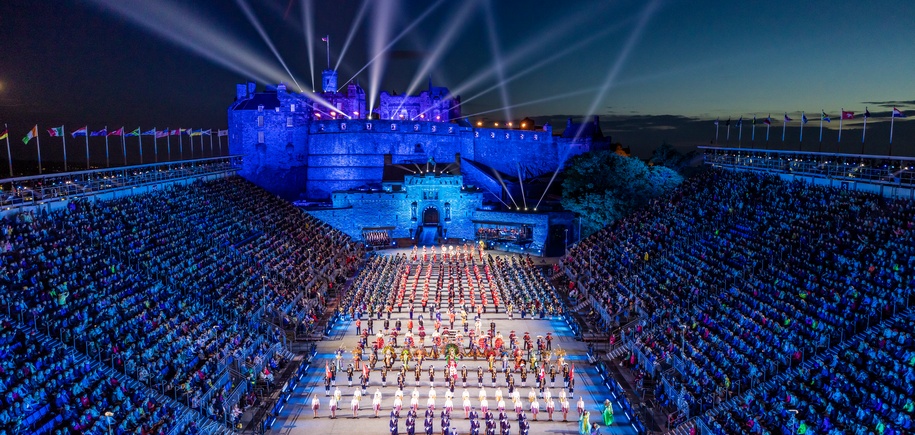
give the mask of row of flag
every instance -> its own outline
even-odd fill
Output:
[[[855,118],[855,112],[849,111],[845,111],[844,108],[841,112],[841,120],[850,120]],[[902,118],[906,117],[902,111],[895,107],[894,106],[891,117],[894,118]],[[822,110],[820,120],[830,123],[832,118]],[[772,125],[772,120],[771,115],[761,121],[764,125]],[[809,118],[802,112],[801,123],[805,124],[809,122]],[[862,117],[866,119],[872,117],[868,109],[866,109]],[[784,122],[787,123],[794,120],[788,116],[786,112],[784,115]],[[743,122],[742,115],[736,122],[736,126],[742,126]],[[754,116],[751,124],[756,125],[758,119]],[[730,126],[730,117],[725,123],[726,126]],[[719,125],[719,120],[715,119],[714,125]]]
[[[838,141],[841,142],[842,132],[842,121],[855,119],[855,112],[851,111],[847,111],[843,108],[840,113],[839,120]],[[897,118],[904,118],[906,114],[897,108],[893,107],[890,118],[890,144],[892,144],[894,120]],[[823,137],[823,122],[830,123],[832,119],[825,111],[821,110],[821,114],[819,118],[820,124],[820,135],[819,139],[822,144]],[[862,130],[862,145],[866,139],[867,124],[867,120],[873,117],[867,108],[863,114],[864,123]],[[803,128],[810,120],[803,111],[800,120],[800,141],[803,142]],[[770,115],[762,120],[762,124],[766,125],[766,142],[769,138],[769,127],[774,123]],[[784,143],[787,124],[794,120],[785,113],[783,120],[782,140]],[[742,116],[735,122],[738,129],[738,142],[742,134],[743,118]],[[716,129],[715,142],[718,143],[718,128],[720,124],[719,118],[714,121]],[[729,140],[731,119],[729,118],[725,123],[727,130],[727,137]],[[757,123],[757,118],[754,116],[751,123],[755,127]],[[755,139],[755,128],[752,131],[754,141]]]
[[[70,133],[73,138],[79,137],[120,136],[130,137],[147,136],[155,136],[155,138],[164,138],[169,136],[188,135],[194,137],[215,134],[220,137],[228,135],[228,130],[196,129],[185,129],[159,130],[153,129],[143,132],[138,128],[129,132],[125,132],[123,127],[109,132],[106,128],[96,131],[89,131],[87,127],[82,127]],[[38,127],[36,124],[22,139],[23,143],[27,144],[34,138],[38,136]],[[64,127],[60,126],[47,129],[49,137],[60,137],[64,136]],[[8,139],[9,132],[6,128],[0,135],[0,140]]]

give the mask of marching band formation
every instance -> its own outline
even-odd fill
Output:
[[[451,422],[456,401],[471,434],[509,434],[513,428],[508,415],[513,410],[519,434],[527,434],[533,421],[567,421],[571,402],[575,400],[575,366],[566,359],[566,352],[554,343],[553,333],[534,335],[510,330],[506,336],[497,328],[496,318],[513,320],[517,312],[523,319],[561,315],[563,307],[554,289],[529,257],[494,256],[471,244],[454,249],[415,249],[410,253],[373,257],[349,290],[339,310],[353,320],[358,341],[353,349],[338,348],[331,360],[324,362],[324,398],[330,418],[335,418],[345,396],[339,387],[346,381],[352,417],[359,417],[361,403],[371,401],[373,418],[383,411],[390,412],[389,433],[399,434],[402,417],[406,434],[416,434],[418,417],[423,419],[419,431],[449,435],[458,433]],[[576,407],[581,434],[597,433],[588,420],[584,399],[579,396]],[[314,417],[319,417],[323,399],[317,393],[310,399]],[[381,393],[390,385],[394,393]],[[425,397],[425,409],[421,409],[421,395]]]

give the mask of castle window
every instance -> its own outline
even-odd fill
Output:
[[[431,130],[433,133],[437,131],[437,129],[435,125],[434,124],[431,128]]]
[[[418,143],[414,145],[414,153],[419,154],[425,153],[424,152],[422,144]]]
[[[293,127],[293,117],[287,117],[286,120],[286,127],[289,128]]]
[[[505,133],[504,139],[505,137],[506,141],[508,139],[510,139],[510,135],[509,133]]]
[[[495,133],[493,132],[490,133],[490,138],[494,139],[495,137]]]
[[[534,134],[533,136],[533,140],[537,141],[538,139],[538,134]]]
[[[257,112],[263,112],[264,108],[264,106],[263,105],[259,105],[257,110],[259,111]]]
[[[365,127],[368,131],[372,130],[372,123],[366,123],[366,127]]]
[[[417,124],[416,123],[413,127],[414,132],[418,132],[420,128],[421,127]]]
[[[341,123],[341,127],[340,128],[345,131],[347,128],[347,124],[345,123]]]
[[[296,108],[296,105],[294,104],[290,104],[290,112],[295,112]]]
[[[259,115],[261,116],[258,116],[257,123],[258,127],[264,127],[264,119],[263,115]]]
[[[397,125],[392,123],[391,126],[391,131],[395,131],[397,130],[396,126]]]
[[[261,144],[265,142],[265,138],[264,133],[263,131],[259,131],[257,134],[258,143],[262,143]]]

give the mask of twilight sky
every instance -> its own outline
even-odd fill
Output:
[[[272,84],[281,81],[312,89],[312,70],[318,86],[327,56],[320,36],[331,35],[331,65],[340,61],[340,83],[350,78],[402,31],[404,35],[380,57],[384,62],[355,76],[364,88],[404,92],[414,83],[416,92],[425,88],[429,77],[464,97],[463,114],[488,123],[527,116],[551,121],[558,132],[568,116],[599,114],[606,132],[644,156],[663,140],[684,147],[708,143],[714,136],[713,118],[722,118],[721,143],[725,140],[724,119],[773,116],[769,147],[797,149],[801,110],[811,119],[804,131],[803,149],[816,151],[820,109],[834,118],[824,135],[823,151],[860,152],[860,115],[867,105],[874,116],[868,123],[867,152],[881,154],[888,152],[889,112],[894,104],[910,116],[895,123],[893,154],[915,155],[915,89],[915,49],[915,1],[803,1],[730,2],[671,0],[620,1],[374,0],[363,9],[362,0],[110,0],[62,1],[5,0],[0,3],[0,121],[9,123],[10,137],[18,140],[35,122],[42,129],[62,124],[75,127],[152,127],[225,128],[227,107],[234,97],[234,84],[249,79]],[[856,112],[857,120],[845,123],[841,147],[835,143],[839,113],[841,108]],[[290,72],[290,76],[246,15],[245,8],[261,25]],[[781,143],[781,120],[785,112],[796,121],[788,127],[788,141]],[[344,58],[339,56],[352,27],[356,30]],[[741,145],[751,147],[747,122]],[[756,146],[762,147],[763,130],[757,130]],[[732,121],[731,144],[736,145],[737,131]],[[30,153],[19,141],[14,153]],[[309,63],[308,27],[314,64]],[[426,11],[426,18],[410,27]],[[501,78],[513,80],[500,87]]]

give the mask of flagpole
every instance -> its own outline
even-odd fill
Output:
[[[716,119],[715,125],[716,129],[715,140],[715,144],[718,145],[719,143],[719,121]],[[221,144],[221,139],[220,141],[220,146]]]
[[[822,146],[822,142],[823,122],[823,114],[826,112],[822,112],[821,114],[821,118],[819,124],[819,138],[820,146]]]
[[[179,160],[183,160],[183,140],[181,128],[178,128],[177,131],[178,131],[179,141]]]
[[[89,170],[91,166],[90,163],[89,144],[88,139],[90,132],[88,129],[88,126],[86,126],[85,143],[86,154],[87,168],[85,169]]]
[[[221,137],[223,137],[217,133],[218,142],[220,155],[221,156],[223,155],[222,146],[222,141]],[[717,133],[716,135],[716,145],[717,143]]]
[[[171,161],[171,157],[170,155],[171,151],[170,144],[170,129],[166,126],[165,133],[166,131],[167,147],[167,157],[166,161]]]
[[[894,125],[895,113],[891,111],[891,125],[889,139],[889,148],[888,155],[892,156],[892,147],[893,129]]]
[[[9,137],[9,133],[8,124],[5,123],[4,126],[5,126],[5,130],[7,133],[6,140],[8,160],[9,169],[10,177],[13,178],[14,176],[12,163],[11,156],[11,151]]]
[[[864,122],[862,130],[862,137],[861,154],[865,153],[864,152],[865,141],[866,135],[866,129],[868,116],[867,115],[868,111],[866,106],[865,116],[864,117]]]
[[[64,160],[64,172],[68,172],[67,160],[66,141],[66,135],[65,126],[63,125],[61,126],[62,138],[62,144]]]
[[[138,130],[140,134],[138,136],[139,151],[140,155],[140,163],[142,166],[143,162],[143,158],[142,137],[142,130],[139,126]]]
[[[730,124],[728,120],[727,125],[726,143],[728,145],[729,145],[730,129]]]
[[[40,134],[38,134],[38,130],[36,127],[36,142],[38,154],[38,163],[39,175],[42,175],[41,150],[40,152]]]
[[[742,147],[741,146],[742,138],[742,117],[738,122],[738,148]]]
[[[802,114],[800,129],[800,137],[799,150],[802,145],[803,137],[803,128],[805,123],[804,121],[805,117],[805,113],[803,111]]]
[[[154,145],[154,162],[158,164],[158,138],[157,134],[158,132],[156,128],[154,127],[153,131]]]
[[[122,149],[124,161],[124,166],[128,166],[127,158],[126,153],[126,143],[124,130],[124,126],[122,126],[121,129],[121,135],[120,135],[122,143]]]
[[[213,157],[213,147],[212,134],[212,130],[210,130],[210,134],[209,137],[211,156],[209,157]],[[217,132],[218,134],[218,131]]]
[[[768,147],[769,137],[769,132],[771,125],[771,115],[767,116],[767,122],[768,120],[766,131],[766,143]]]
[[[106,167],[110,168],[110,154],[109,141],[108,137],[107,124],[105,127],[105,133],[106,153]]]
[[[840,116],[840,120],[838,136],[837,143],[841,143],[842,128],[845,110],[844,112],[844,108],[842,108],[841,111]]]
[[[787,116],[785,113],[785,118],[783,118],[783,128],[782,139],[783,143],[785,142],[785,138],[787,122]]]
[[[751,143],[755,143],[755,137],[756,121],[756,117],[754,114],[754,117],[752,127],[751,139]]]

